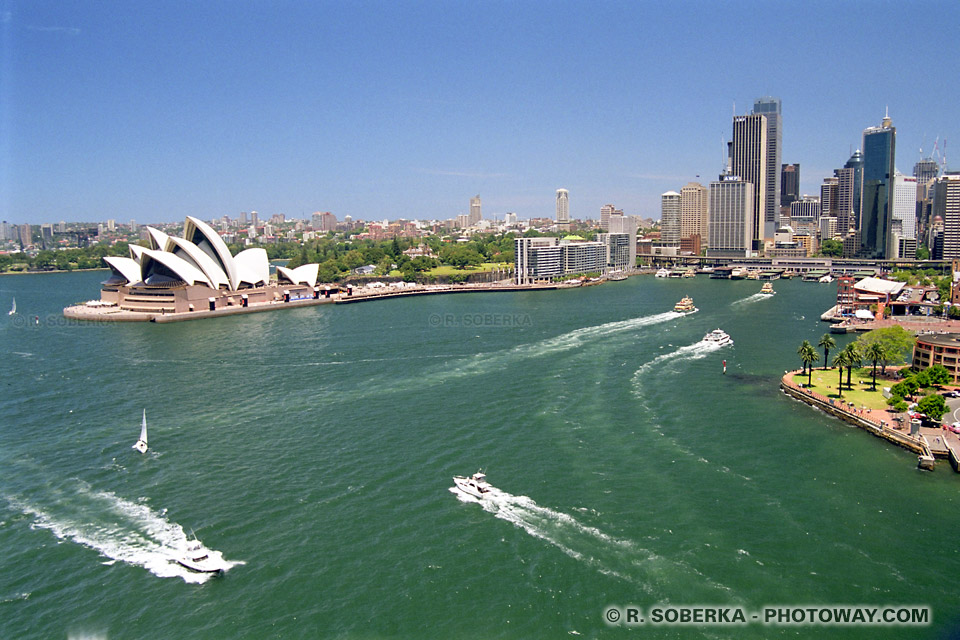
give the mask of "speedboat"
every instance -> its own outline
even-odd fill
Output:
[[[453,478],[456,488],[463,492],[476,498],[481,499],[492,490],[492,486],[486,481],[486,475],[481,471],[478,472],[469,477],[459,476],[454,476]]]
[[[680,313],[688,313],[698,311],[694,305],[693,300],[688,296],[684,296],[675,306],[673,311]]]
[[[760,293],[769,295],[776,294],[773,288],[772,283],[768,281],[763,284]]]
[[[706,334],[703,339],[704,342],[713,343],[717,344],[721,346],[732,345],[733,342],[730,336],[725,332],[718,328]]]
[[[656,272],[655,277],[666,278],[670,277],[670,270],[665,268],[661,268]]]
[[[183,554],[177,557],[175,561],[182,566],[192,571],[199,573],[221,573],[228,567],[224,561],[220,552],[209,550],[197,539],[187,541],[187,546]]]

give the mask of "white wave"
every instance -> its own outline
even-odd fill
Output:
[[[145,505],[127,501],[109,492],[90,492],[82,487],[76,496],[75,504],[60,503],[42,508],[18,498],[6,498],[11,505],[33,518],[32,527],[49,530],[60,540],[69,540],[92,549],[110,560],[142,567],[159,577],[178,577],[189,583],[204,583],[214,574],[192,572],[176,563],[176,559],[186,550],[188,538],[181,525],[169,521]],[[244,563],[240,561],[225,562],[225,570]],[[211,556],[222,558],[220,551],[211,550]],[[99,518],[91,517],[98,512],[103,515]]]
[[[756,302],[760,300],[769,299],[773,297],[773,296],[767,294],[757,293],[742,299],[735,301],[730,304],[733,306],[737,306],[746,304],[750,304]]]
[[[701,341],[677,349],[671,352],[660,355],[640,367],[633,375],[633,379],[635,391],[639,392],[639,384],[643,377],[655,367],[663,363],[672,364],[682,361],[695,360],[703,358],[722,349],[723,345],[713,342],[701,340]]]

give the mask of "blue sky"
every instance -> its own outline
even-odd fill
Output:
[[[938,137],[960,149],[960,89],[954,67],[959,48],[960,2],[406,2],[170,1],[161,3],[0,1],[0,218],[12,222],[100,220],[177,221],[190,214],[207,219],[248,211],[302,218],[317,210],[363,219],[448,218],[468,211],[470,197],[480,194],[485,218],[514,211],[522,218],[553,215],[555,189],[569,189],[571,216],[598,218],[600,205],[611,202],[629,213],[659,218],[659,194],[691,181],[716,179],[734,111],[746,114],[757,96],[778,95],[783,103],[783,162],[800,162],[803,191],[810,193],[859,146],[863,128],[878,124],[887,107],[897,129],[897,166],[905,174]]]

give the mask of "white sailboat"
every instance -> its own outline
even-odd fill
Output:
[[[16,303],[15,298],[13,298],[11,310],[7,314],[11,316],[16,313]]]
[[[147,426],[145,412],[144,408],[143,415],[140,435],[139,440],[131,447],[141,453],[146,453],[148,448],[147,441]]]

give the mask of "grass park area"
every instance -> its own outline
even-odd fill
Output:
[[[876,391],[871,391],[872,367],[853,368],[851,380],[852,389],[848,389],[846,385],[846,370],[843,374],[844,386],[842,392],[842,398],[844,402],[850,402],[859,407],[864,406],[869,409],[882,410],[887,408],[886,399],[882,394],[883,387],[890,387],[899,380],[891,378],[882,378],[878,369]],[[793,376],[793,381],[812,391],[820,394],[829,398],[840,398],[838,391],[839,373],[835,367],[824,370],[820,368],[815,368],[812,377],[812,386],[807,386],[807,376],[798,373]]]
[[[510,263],[483,263],[476,267],[470,267],[463,269],[450,265],[444,265],[422,272],[426,275],[431,276],[444,276],[467,275],[492,271],[497,268],[506,269],[512,266]],[[401,271],[397,270],[392,270],[389,275],[398,277],[402,275]]]

